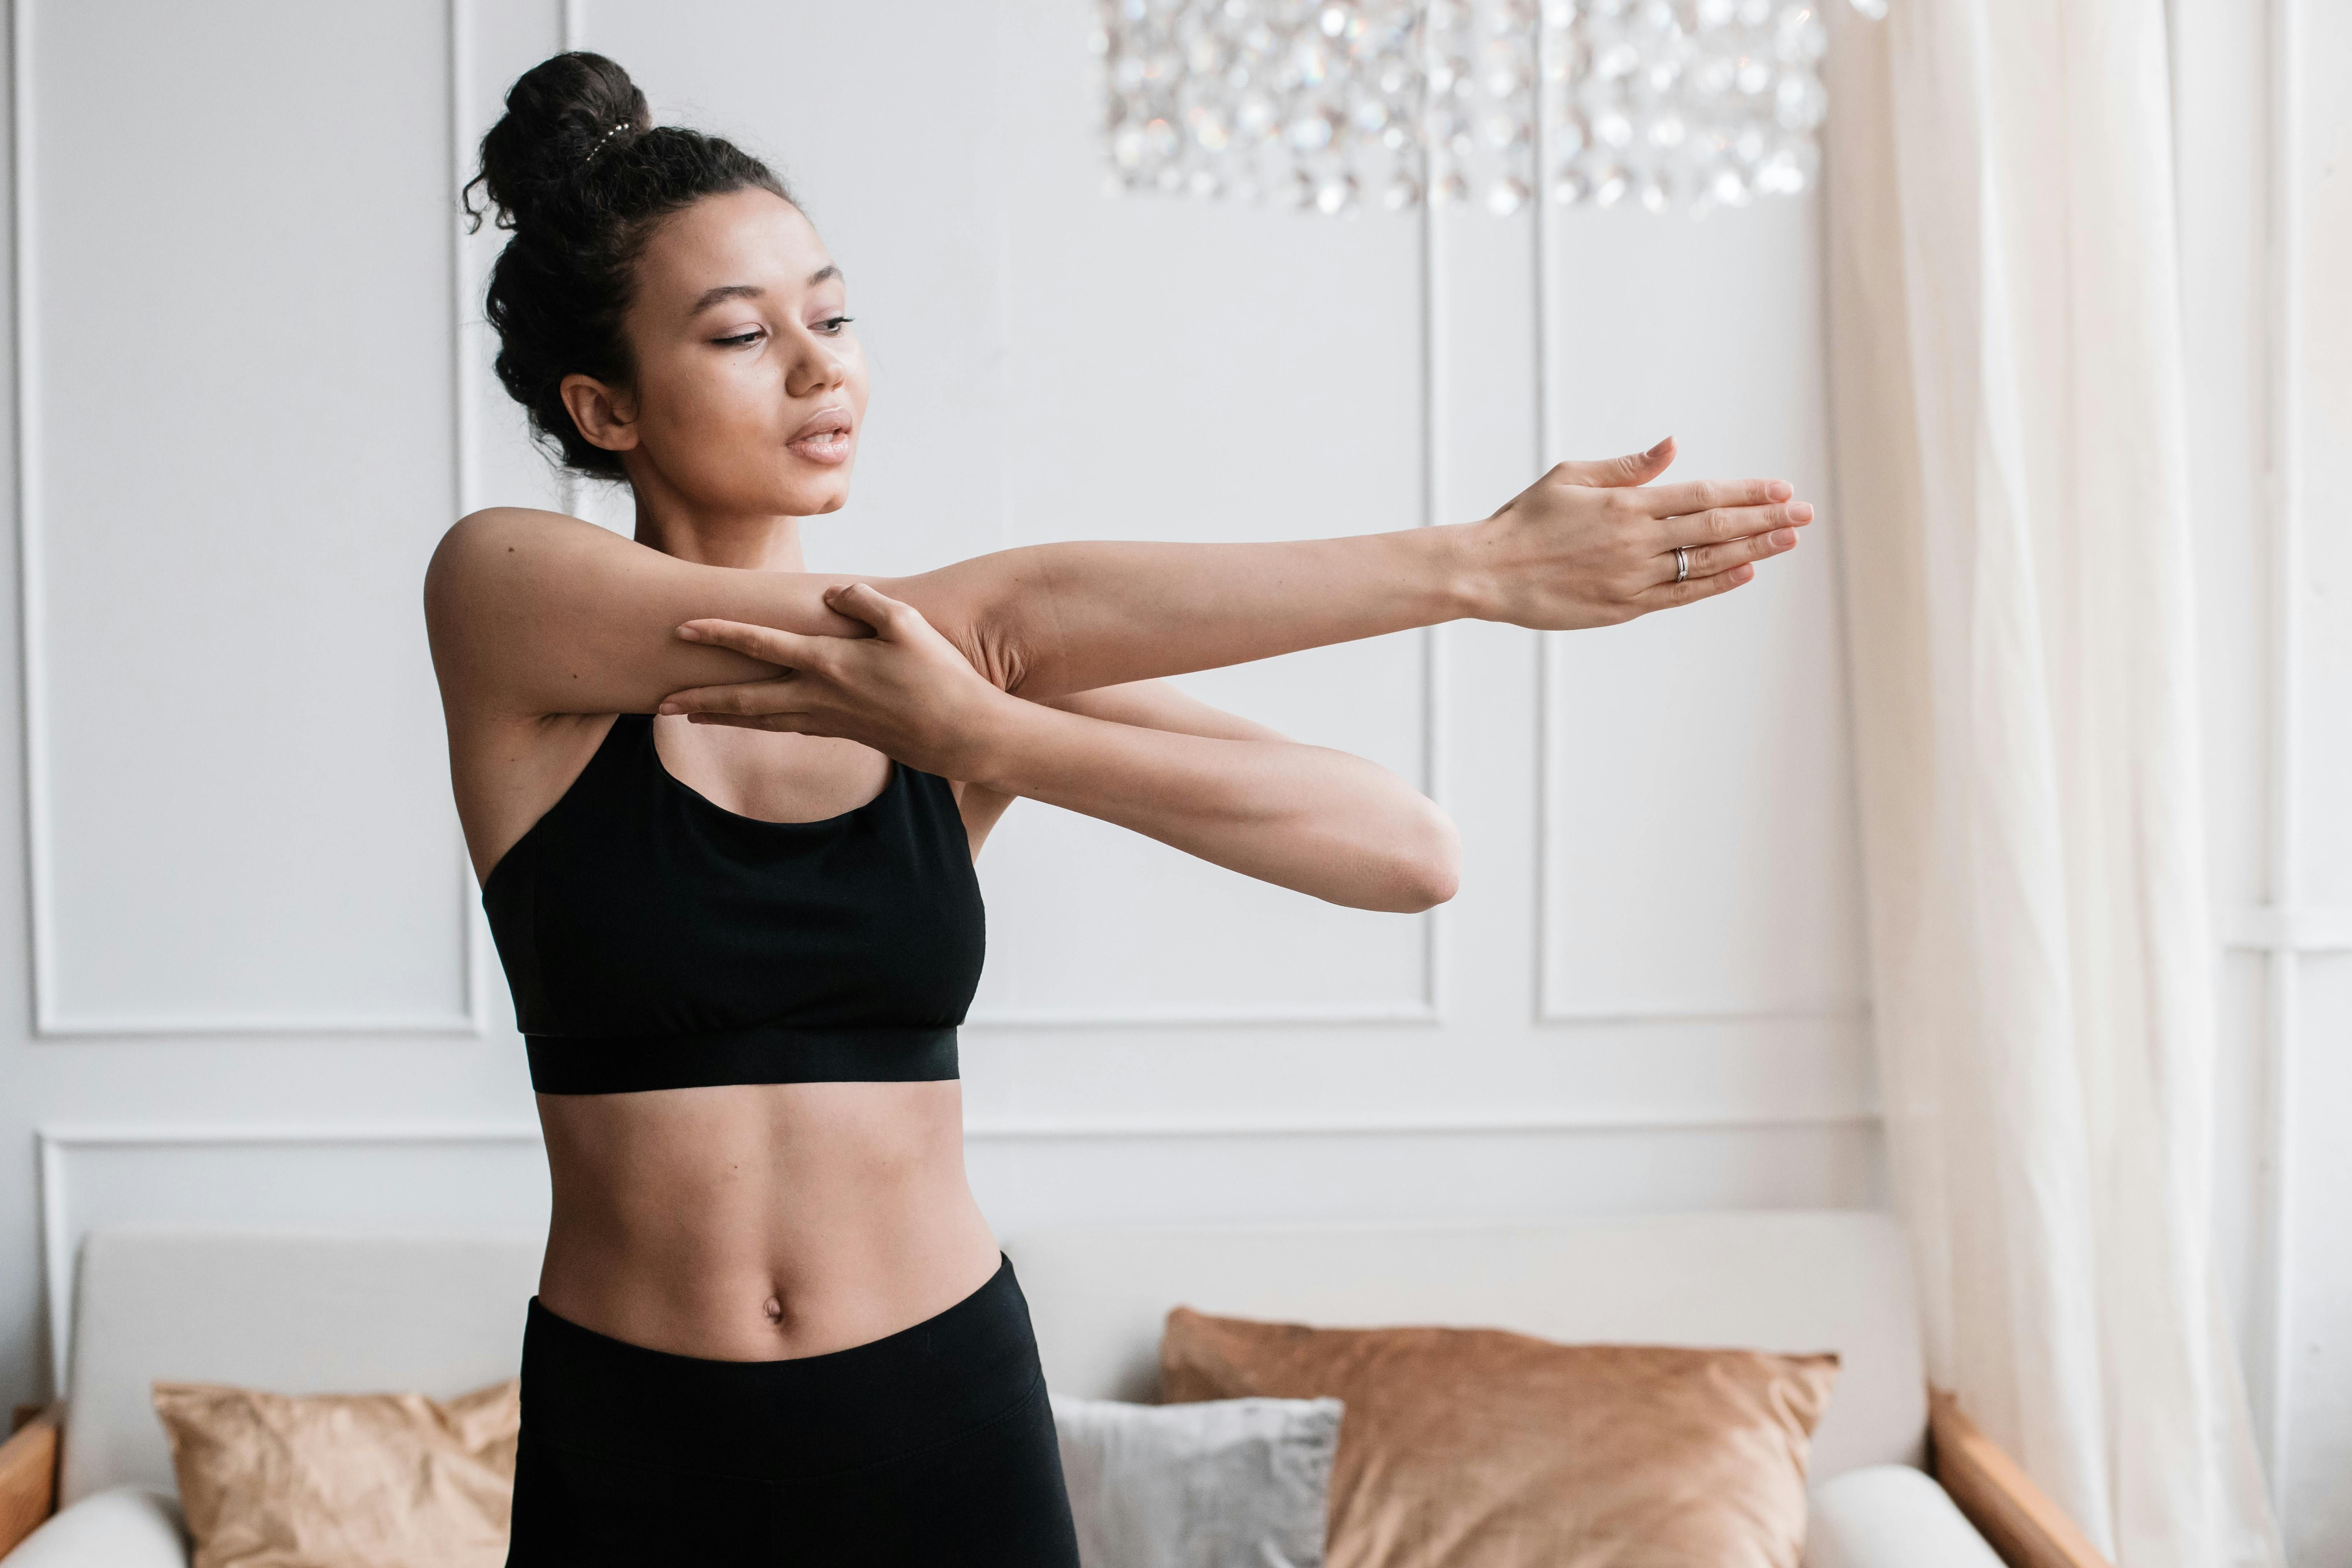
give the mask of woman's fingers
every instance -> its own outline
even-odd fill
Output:
[[[712,713],[753,715],[773,713],[800,706],[804,689],[792,674],[772,679],[692,689],[670,694],[656,709],[656,713]]]
[[[1664,548],[1716,544],[1800,526],[1811,521],[1814,510],[1809,503],[1795,500],[1761,505],[1719,507],[1691,514],[1673,516],[1663,521],[1659,530]]]
[[[1791,500],[1794,489],[1781,479],[1748,479],[1733,481],[1703,480],[1644,489],[1630,499],[1650,516],[1660,518],[1679,517],[1719,509],[1740,508]]]
[[[1705,576],[1695,574],[1680,584],[1668,581],[1644,590],[1632,600],[1636,614],[1678,606],[1723,593],[1753,579],[1756,568],[1752,563],[1742,563],[1727,570]]]
[[[737,714],[719,712],[694,712],[688,715],[690,723],[719,725],[789,733],[815,733],[811,716],[798,713]]]
[[[795,668],[818,661],[823,643],[842,639],[809,637],[768,626],[715,618],[700,618],[681,624],[676,634],[683,640],[723,647],[773,664]]]
[[[767,626],[706,617],[682,624],[676,634],[683,640],[726,647],[785,668],[785,673],[774,679],[689,689],[670,694],[655,710],[660,715],[684,712],[772,713],[798,698],[793,687],[796,671],[804,668],[825,668],[832,653],[824,647],[845,639],[806,636]]]
[[[826,589],[824,597],[828,608],[871,626],[878,636],[887,637],[903,626],[906,616],[920,616],[911,606],[886,596],[869,584],[858,583]]]
[[[1738,564],[1758,560],[1793,549],[1799,537],[1794,525],[1772,527],[1769,521],[1750,531],[1714,543],[1691,542],[1683,546],[1688,560],[1688,577],[1712,575]],[[1652,561],[1659,568],[1658,581],[1670,581],[1675,576],[1675,543],[1671,543]]]

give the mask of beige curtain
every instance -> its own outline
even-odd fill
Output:
[[[1878,1038],[1891,1171],[1919,1261],[1931,1372],[2124,1568],[2195,1568],[2280,1562],[2208,1250],[2215,942],[2205,882],[2166,27],[2162,0],[1895,0],[1886,23],[1865,24],[1834,5],[1828,216],[1834,427]]]

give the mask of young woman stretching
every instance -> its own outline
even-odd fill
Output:
[[[1812,516],[1779,480],[1649,488],[1672,452],[1558,468],[1481,522],[1265,546],[1076,543],[1014,549],[892,581],[804,573],[797,521],[844,504],[868,385],[838,268],[774,174],[727,142],[650,122],[646,99],[611,60],[568,53],[525,74],[482,145],[481,186],[510,238],[488,285],[500,379],[569,467],[631,485],[635,542],[560,513],[496,507],[458,521],[433,555],[424,592],[462,824],[527,1045],[553,1180],[552,1224],[538,1295],[528,1303],[511,1563],[1076,1564],[1074,1534],[1036,1348],[1018,1282],[966,1185],[955,1039],[982,963],[982,912],[971,860],[1009,802],[1025,795],[1118,824],[1242,873],[1349,906],[1412,912],[1453,895],[1455,833],[1432,804],[1378,767],[1207,708],[1154,679],[1468,616],[1553,629],[1609,624],[1734,588]]]

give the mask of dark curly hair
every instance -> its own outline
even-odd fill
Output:
[[[527,409],[535,433],[552,456],[572,469],[608,479],[625,477],[618,455],[584,440],[558,393],[563,376],[580,372],[614,385],[629,385],[635,369],[621,323],[634,295],[635,263],[659,221],[702,197],[755,186],[794,200],[766,163],[725,140],[681,127],[653,127],[647,100],[618,64],[595,53],[570,52],[549,58],[520,77],[505,99],[506,111],[480,142],[480,173],[464,187],[463,205],[476,231],[486,215],[513,235],[490,270],[485,313],[501,340],[494,368],[509,393]]]

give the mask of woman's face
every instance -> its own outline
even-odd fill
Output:
[[[751,188],[702,198],[661,223],[640,256],[635,296],[624,325],[636,364],[634,388],[613,390],[631,436],[623,457],[639,490],[665,490],[698,511],[724,515],[807,516],[836,510],[845,500],[867,394],[867,368],[858,341],[846,326],[844,280],[812,226],[797,208],[768,191]]]

